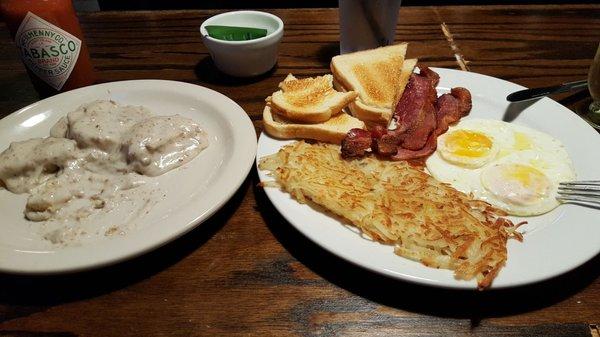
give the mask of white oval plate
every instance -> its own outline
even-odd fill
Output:
[[[525,231],[524,242],[508,240],[508,262],[493,282],[492,288],[512,287],[537,282],[559,275],[575,268],[592,258],[600,252],[600,210],[564,204],[549,213],[535,217],[520,218],[530,222],[521,228]],[[265,188],[266,194],[280,213],[298,230],[321,247],[346,260],[375,272],[399,279],[427,285],[452,288],[476,289],[476,281],[462,281],[454,279],[452,271],[427,267],[394,254],[392,246],[385,245],[362,238],[355,229],[342,225],[339,221],[306,205],[298,203],[287,194],[275,188]],[[572,159],[579,179],[600,179],[600,135],[590,126],[570,110],[550,99],[544,98],[530,105],[517,115],[513,123],[524,125],[547,133],[563,142]],[[514,116],[505,97],[510,93],[525,87],[499,79],[479,74],[447,69],[431,68],[440,74],[441,78],[437,93],[449,92],[450,88],[460,86],[468,88],[473,96],[473,108],[468,118],[486,118],[500,120]],[[264,156],[277,152],[282,146],[292,142],[274,139],[263,133],[260,137],[258,145],[257,162]],[[265,172],[259,170],[260,181],[272,180]]]
[[[158,177],[149,180],[160,189],[159,200],[148,209],[148,213],[128,215],[135,224],[126,234],[107,237],[97,234],[79,244],[73,244],[63,247],[51,244],[40,235],[41,224],[24,220],[23,213],[26,196],[13,194],[5,190],[0,190],[0,271],[16,273],[54,273],[75,271],[108,265],[136,256],[162,245],[186,233],[208,218],[229,200],[245,179],[253,163],[256,151],[256,135],[252,122],[242,108],[226,96],[207,88],[182,82],[158,80],[137,80],[100,84],[71,91],[34,103],[0,120],[0,151],[6,149],[10,142],[48,136],[49,129],[58,119],[82,104],[98,99],[111,99],[121,104],[147,106],[156,115],[180,114],[196,121],[208,132],[210,145],[193,160],[185,165]],[[106,229],[107,224],[102,223],[102,230]]]

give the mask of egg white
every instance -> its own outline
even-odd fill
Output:
[[[468,194],[472,194],[474,198],[485,201],[503,210],[512,215],[529,216],[543,214],[553,209],[559,205],[556,196],[558,183],[562,181],[574,180],[576,176],[571,160],[566,150],[560,141],[544,133],[525,126],[494,120],[478,119],[474,118],[462,120],[447,131],[451,132],[458,130],[470,130],[484,134],[494,142],[493,146],[497,148],[494,157],[479,167],[473,168],[458,163],[445,160],[438,150],[429,157],[426,162],[427,171],[436,179],[449,184],[458,190]],[[543,173],[551,183],[551,189],[549,194],[534,204],[522,205],[507,203],[485,188],[481,181],[481,172],[490,166],[499,164],[519,164],[531,166]]]
[[[517,151],[498,160],[492,165],[511,165],[518,164],[530,166],[544,174],[550,183],[549,193],[545,196],[533,204],[523,205],[506,201],[492,191],[487,189],[485,181],[480,181],[485,188],[481,195],[481,199],[504,210],[508,213],[514,215],[527,216],[543,214],[557,207],[561,203],[556,199],[558,184],[562,181],[567,181],[575,179],[575,174],[569,159],[565,161],[560,154],[533,150]],[[487,169],[492,168],[490,164]]]

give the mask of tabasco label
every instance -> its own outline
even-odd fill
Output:
[[[21,57],[26,66],[41,79],[57,90],[60,90],[69,77],[77,61],[81,48],[81,40],[71,34],[52,24],[44,20],[29,11],[20,25],[15,37],[15,41],[20,52]]]

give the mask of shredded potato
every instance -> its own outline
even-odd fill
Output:
[[[395,245],[395,254],[420,262],[429,267],[452,269],[457,279],[469,280],[476,278],[480,289],[488,287],[507,259],[506,241],[510,236],[522,240],[520,233],[515,230],[517,225],[502,217],[506,214],[484,202],[475,200],[443,183],[439,182],[421,170],[411,167],[408,163],[383,161],[372,157],[349,161],[341,159],[339,146],[319,143],[313,144],[300,141],[284,147],[277,153],[261,159],[259,169],[270,171],[276,184],[301,203],[312,202],[347,220],[366,234],[379,242]],[[269,183],[264,186],[273,186]]]

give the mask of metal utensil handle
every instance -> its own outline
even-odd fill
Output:
[[[578,81],[565,83],[560,85],[546,87],[527,89],[523,90],[512,93],[507,96],[507,101],[514,102],[532,99],[549,95],[559,93],[565,92],[581,88],[587,87],[587,80]]]

